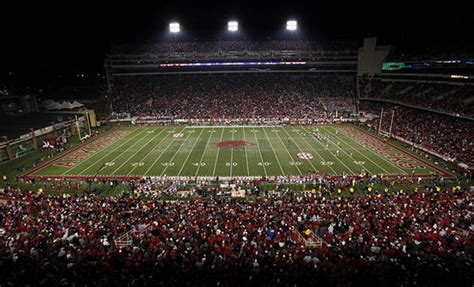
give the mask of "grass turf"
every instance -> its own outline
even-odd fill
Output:
[[[358,175],[365,168],[370,174],[401,175],[411,175],[413,168],[406,167],[413,164],[416,175],[426,176],[438,169],[407,153],[385,143],[373,136],[366,134],[352,125],[317,125],[313,126],[251,127],[246,126],[218,127],[185,126],[177,127],[125,127],[120,130],[123,136],[97,149],[91,142],[68,154],[59,157],[29,174],[31,176],[83,177],[102,176],[122,176],[126,177],[143,176],[192,176],[215,177],[297,175],[306,174],[310,171],[318,171],[333,175]],[[106,139],[118,131],[101,136]],[[383,152],[373,146],[385,147]],[[319,134],[321,139],[317,139],[313,134]],[[87,153],[80,153],[85,148]]]

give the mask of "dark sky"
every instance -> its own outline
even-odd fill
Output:
[[[176,20],[180,22],[187,37],[191,39],[215,39],[222,36],[227,20],[231,18],[237,19],[245,36],[250,39],[276,38],[283,33],[285,21],[290,18],[298,19],[301,35],[309,39],[351,39],[359,41],[365,36],[378,36],[381,44],[394,44],[401,47],[414,48],[433,46],[447,46],[445,48],[472,47],[474,22],[471,8],[455,2],[442,5],[431,1],[421,5],[413,6],[417,1],[378,1],[378,4],[361,4],[354,1],[289,1],[283,5],[281,1],[263,2],[230,1],[210,3],[195,0],[193,4],[183,1],[156,1],[151,4],[132,1],[108,3],[108,6],[83,2],[72,3],[66,0],[61,3],[39,4],[21,3],[2,11],[1,24],[2,48],[6,48],[7,53],[2,53],[2,63],[0,72],[2,77],[9,71],[21,72],[27,70],[35,72],[37,67],[42,71],[50,70],[56,73],[96,73],[102,71],[103,59],[110,43],[134,42],[143,43],[163,40],[169,21]]]

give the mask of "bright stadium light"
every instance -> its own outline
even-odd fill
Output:
[[[169,31],[172,33],[179,33],[180,31],[180,24],[176,22],[173,22],[169,24]]]
[[[286,25],[286,29],[289,31],[293,31],[297,30],[297,21],[293,20],[288,20],[290,21],[287,21]]]
[[[228,31],[233,32],[239,31],[238,30],[238,22],[236,21],[229,21],[227,27]]]

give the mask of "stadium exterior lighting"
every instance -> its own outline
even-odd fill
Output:
[[[180,31],[180,24],[176,22],[173,22],[169,24],[169,31],[174,34],[179,33]]]
[[[238,30],[238,22],[236,21],[229,21],[227,25],[227,27],[228,31],[233,32],[239,31]]]
[[[297,29],[297,21],[293,20],[288,20],[286,23],[286,29],[289,31],[296,31]]]

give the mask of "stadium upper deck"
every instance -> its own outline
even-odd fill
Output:
[[[340,41],[326,42],[320,42],[297,40],[270,40],[268,41],[225,41],[203,42],[181,42],[161,43],[149,45],[118,45],[112,48],[112,55],[119,57],[127,57],[133,55],[144,55],[162,58],[178,58],[182,59],[203,58],[226,58],[238,55],[244,55],[260,57],[281,57],[306,55],[319,56],[329,55],[352,56],[357,56],[357,46],[355,42]]]

